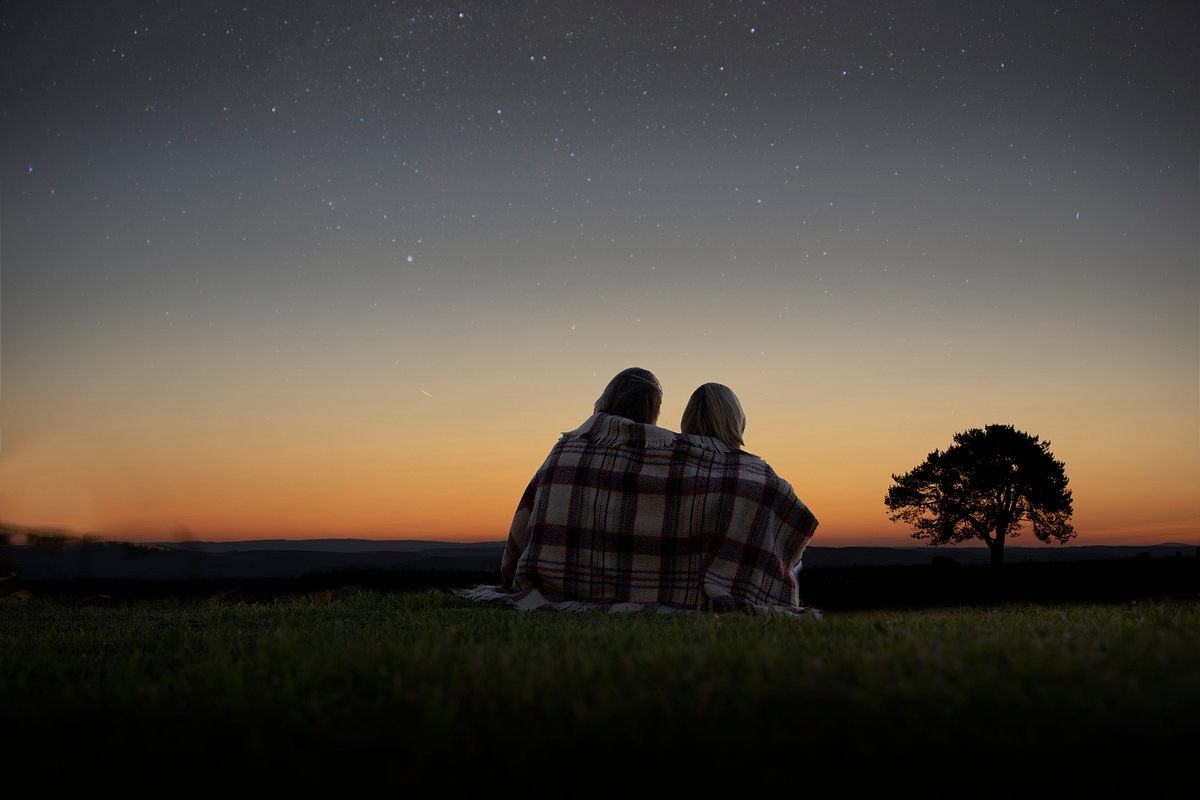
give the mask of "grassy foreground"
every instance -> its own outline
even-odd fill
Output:
[[[9,741],[25,758],[180,759],[217,756],[317,770],[311,752],[334,758],[385,756],[396,775],[413,776],[451,768],[505,769],[552,752],[563,769],[618,746],[628,761],[717,758],[733,764],[751,759],[764,774],[791,774],[801,761],[852,755],[856,759],[977,760],[983,770],[989,753],[1008,753],[1005,758],[1095,756],[1132,750],[1185,755],[1200,707],[1200,599],[1111,606],[1014,606],[923,611],[826,613],[822,620],[701,615],[528,614],[433,592],[401,594],[320,594],[272,605],[227,604],[218,599],[141,601],[116,607],[88,606],[41,596],[0,598],[0,715]]]

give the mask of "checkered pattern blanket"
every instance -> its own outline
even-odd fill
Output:
[[[597,412],[576,429],[563,434],[528,485],[518,505],[501,563],[501,584],[457,592],[474,600],[500,602],[525,610],[539,609],[667,612],[708,611],[819,617],[819,611],[799,604],[797,578],[802,555],[819,522],[790,487],[761,458],[708,437],[686,435]]]

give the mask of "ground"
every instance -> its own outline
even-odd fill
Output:
[[[832,760],[913,765],[922,772],[958,763],[987,774],[996,757],[1066,764],[1072,759],[1153,756],[1155,765],[1186,758],[1200,705],[1200,600],[1168,600],[1106,605],[1012,605],[905,611],[826,612],[821,620],[716,615],[576,615],[479,606],[441,591],[401,593],[343,590],[248,604],[227,597],[113,603],[22,594],[0,600],[0,683],[4,688],[3,723],[12,747],[27,758],[191,763],[212,758],[287,766],[296,775],[339,760],[387,758],[395,776],[445,775],[447,769],[494,773],[541,757],[565,771],[617,750],[616,771],[633,762],[683,765],[694,778],[721,764],[779,779]]]

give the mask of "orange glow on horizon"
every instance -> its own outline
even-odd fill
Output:
[[[310,397],[267,418],[255,415],[224,423],[204,404],[178,407],[171,418],[106,421],[97,416],[78,418],[89,430],[28,439],[6,449],[0,464],[4,522],[35,527],[50,526],[133,540],[292,538],[389,538],[476,541],[503,540],[519,496],[560,432],[577,426],[590,412],[591,397],[583,388],[571,400],[553,395],[534,407],[512,386],[499,385],[491,406],[472,407],[465,376],[430,398],[415,388],[407,404],[358,405],[358,415],[313,416],[312,408],[326,406]],[[893,474],[913,468],[931,449],[948,447],[956,431],[1001,420],[1051,440],[1054,455],[1065,462],[1074,498],[1077,544],[1195,541],[1200,525],[1196,499],[1196,449],[1174,435],[1171,419],[1145,419],[1136,430],[1109,422],[1124,411],[1119,401],[1076,414],[1053,413],[1034,395],[1013,393],[1006,403],[987,403],[985,386],[970,392],[981,412],[968,416],[931,396],[896,390],[888,401],[899,404],[891,417],[868,390],[792,403],[787,399],[804,396],[801,380],[769,382],[747,371],[735,382],[749,418],[746,448],[766,458],[822,521],[812,545],[919,545],[905,526],[888,521],[882,501]],[[706,374],[658,371],[669,391],[659,423],[672,428],[680,412],[688,388]],[[1010,545],[1039,545],[1027,528]],[[597,394],[605,380],[582,381]]]

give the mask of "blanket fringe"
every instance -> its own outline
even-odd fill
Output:
[[[803,606],[794,608],[749,603],[729,596],[709,599],[705,609],[686,609],[659,603],[594,603],[570,599],[556,600],[546,597],[536,586],[515,592],[502,592],[499,586],[481,585],[470,589],[455,588],[450,590],[454,595],[482,603],[505,605],[523,611],[560,611],[577,613],[595,611],[607,613],[715,614],[741,613],[754,616],[782,616],[820,620],[824,616],[817,608]]]

